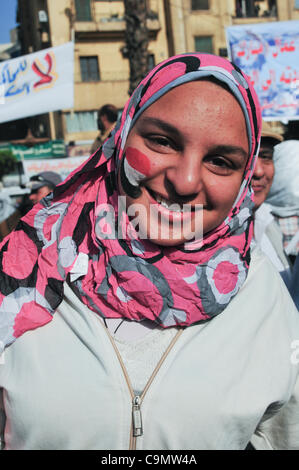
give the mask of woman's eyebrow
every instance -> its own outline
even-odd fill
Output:
[[[229,155],[233,154],[242,157],[242,159],[246,159],[247,160],[249,156],[249,154],[243,147],[231,145],[219,145],[211,148],[210,151],[212,153],[219,153],[227,155]]]
[[[139,123],[140,124],[144,125],[145,124],[154,125],[162,130],[166,132],[178,134],[180,133],[178,129],[174,126],[165,121],[158,118],[145,116],[140,118]]]

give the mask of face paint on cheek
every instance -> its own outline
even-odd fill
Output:
[[[150,161],[146,155],[141,152],[137,149],[130,147],[128,147],[124,156],[121,164],[120,173],[121,183],[124,190],[130,197],[137,198],[141,195],[141,191],[139,186],[141,182],[149,176],[151,167]]]

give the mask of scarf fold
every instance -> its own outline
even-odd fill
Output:
[[[103,146],[22,219],[15,230],[0,245],[1,276],[0,281],[0,351],[25,332],[49,323],[63,298],[63,283],[68,282],[80,300],[92,310],[103,317],[112,318],[123,317],[137,321],[147,318],[164,327],[179,325],[187,326],[199,321],[208,320],[221,313],[240,289],[246,278],[250,261],[250,244],[253,232],[252,217],[253,198],[250,183],[259,146],[261,118],[258,100],[248,78],[235,66],[225,59],[208,54],[190,53],[171,58],[156,66],[140,84],[128,101],[114,130]],[[137,237],[125,211],[120,210],[116,179],[123,157],[123,150],[129,131],[145,109],[175,86],[206,77],[213,77],[228,86],[240,104],[246,121],[250,152],[239,194],[229,214],[222,224],[203,238],[200,247],[191,243],[187,246],[163,247]]]

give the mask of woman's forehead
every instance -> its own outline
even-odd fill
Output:
[[[136,97],[139,103],[130,122],[130,130],[134,126],[136,122],[145,111],[164,96],[182,86],[203,83],[207,83],[209,88],[215,86],[217,96],[219,95],[219,91],[224,90],[233,97],[239,104],[241,106],[246,123],[248,140],[250,151],[252,151],[253,135],[254,131],[249,114],[249,106],[238,87],[234,77],[226,71],[222,73],[212,67],[212,70],[199,70],[188,74],[182,75],[170,82],[165,87],[159,88],[155,82],[148,87],[145,95],[147,95],[146,101],[143,94],[140,90]],[[163,74],[167,74],[167,67],[163,70]]]
[[[173,101],[175,105],[180,106],[178,105],[189,103],[191,107],[203,102],[208,103],[210,100],[211,105],[215,108],[218,102],[219,105],[225,104],[227,107],[233,103],[241,109],[240,103],[239,102],[234,95],[226,86],[226,85],[216,81],[207,79],[200,79],[181,84],[169,90],[150,105],[146,110],[150,110],[152,108],[158,109],[160,107],[165,109],[165,103],[169,103]]]
[[[243,138],[243,147],[248,151],[248,141],[246,124],[242,109],[237,100],[229,91],[217,84],[205,80],[186,83],[171,90],[156,101],[141,114],[135,125],[138,129],[150,127],[160,129],[171,134],[181,133],[185,135],[194,134],[195,138],[201,136],[195,134],[207,134],[206,137],[214,138],[215,144],[220,144],[221,142],[233,144],[236,138],[239,146],[241,134]]]

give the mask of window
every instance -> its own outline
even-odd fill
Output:
[[[100,80],[99,68],[98,61],[98,57],[96,56],[86,56],[84,57],[80,57],[80,62],[81,80],[84,82],[95,82]]]
[[[210,36],[196,36],[195,39],[195,50],[196,52],[213,53],[213,46],[212,37]]]
[[[251,17],[273,17],[277,16],[277,9],[276,0],[268,0],[263,2],[260,0],[235,0],[236,10],[236,17],[244,18]]]
[[[152,70],[155,66],[155,58],[154,54],[148,54],[147,61],[147,69],[148,71]]]
[[[91,13],[91,9],[90,0],[75,0],[76,17],[76,21],[90,21],[92,20]]]
[[[209,10],[209,0],[191,0],[191,9],[194,10]]]
[[[299,9],[299,0],[295,0],[294,3],[295,3],[294,7],[295,5],[295,9]]]
[[[97,122],[97,111],[88,111],[86,112],[80,112],[66,113],[66,125],[68,133],[85,132],[90,131],[98,131]]]

